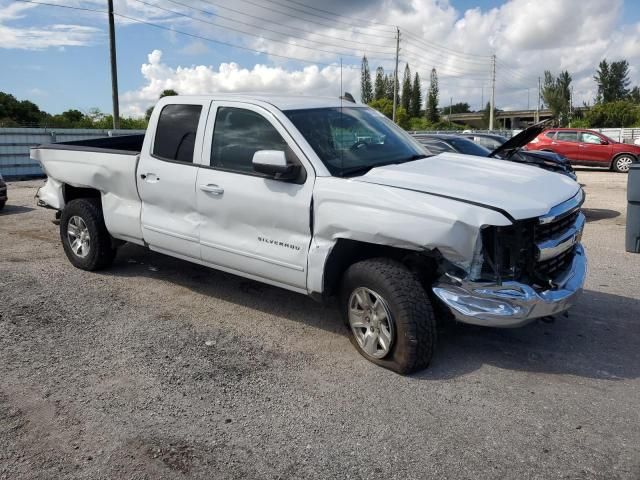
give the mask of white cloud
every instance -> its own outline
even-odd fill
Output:
[[[148,62],[142,66],[141,71],[146,83],[141,89],[124,93],[121,97],[123,115],[142,116],[146,109],[157,101],[161,92],[166,89],[173,89],[184,95],[209,94],[220,92],[249,92],[338,96],[340,83],[340,65],[321,68],[314,65],[298,70],[286,70],[281,67],[274,67],[258,64],[251,69],[241,68],[237,63],[223,63],[217,68],[202,65],[187,67],[178,67],[174,68],[162,63],[162,51],[155,50],[148,55]],[[357,91],[360,75],[359,70],[343,69],[342,80],[345,91]]]
[[[557,74],[566,68],[573,76],[576,104],[593,100],[595,87],[592,78],[599,60],[627,58],[631,65],[632,84],[640,84],[640,73],[633,65],[640,61],[640,23],[631,24],[621,17],[624,0],[507,0],[497,8],[459,11],[447,0],[324,0],[318,10],[288,4],[238,0],[181,0],[188,8],[172,2],[160,4],[175,12],[190,15],[192,19],[132,0],[115,0],[115,11],[198,35],[272,54],[261,58],[262,64],[240,66],[232,62],[241,51],[217,45],[216,50],[230,60],[215,67],[165,65],[156,56],[143,66],[144,85],[137,91],[127,93],[124,97],[132,112],[140,112],[146,103],[154,103],[161,85],[186,93],[205,93],[216,91],[262,90],[284,92],[291,90],[307,93],[338,92],[339,84],[335,65],[341,56],[346,64],[357,65],[363,52],[369,57],[372,73],[379,64],[389,71],[393,68],[394,24],[401,28],[401,73],[405,62],[421,74],[424,89],[432,66],[436,67],[440,77],[441,103],[467,101],[476,109],[489,99],[491,53],[497,56],[497,106],[501,108],[521,108],[536,101],[537,80],[547,69]],[[103,23],[91,23],[89,16],[77,17],[73,11],[57,12],[51,8],[13,3],[5,6],[0,0],[0,48],[41,49],[51,47],[61,48],[86,45],[104,39]],[[183,37],[173,32],[156,32],[156,35],[169,35],[178,52],[185,55],[204,55],[210,47],[203,39],[182,44]],[[42,27],[13,25],[35,10],[65,19]],[[358,96],[357,70],[345,70],[345,88]],[[104,9],[104,0],[66,0],[65,5]],[[121,27],[130,28],[131,21],[119,17]],[[290,62],[280,56],[294,57],[306,62]],[[379,26],[364,28],[369,21],[378,22]],[[243,34],[223,27],[248,32]],[[316,66],[302,68],[310,62]],[[325,12],[338,12],[338,17]]]

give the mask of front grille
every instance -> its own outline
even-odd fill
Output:
[[[565,271],[572,263],[575,253],[575,247],[571,248],[555,257],[545,261],[535,263],[535,272],[541,277],[545,278],[554,279],[559,274]]]
[[[573,261],[576,250],[575,246],[563,252],[552,258],[542,261],[537,261],[538,251],[537,245],[543,242],[558,238],[573,226],[580,214],[580,210],[576,209],[552,222],[544,224],[540,224],[538,219],[519,221],[509,227],[487,227],[483,232],[484,260],[481,278],[500,282],[513,280],[522,282],[543,289],[548,289],[558,277],[570,267]]]
[[[579,209],[551,223],[536,225],[534,233],[534,240],[536,243],[551,239],[561,234],[571,227],[575,222],[580,212]]]

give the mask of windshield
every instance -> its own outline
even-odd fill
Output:
[[[364,174],[368,170],[378,166],[401,163],[431,156],[430,152],[413,140],[409,135],[380,113],[370,108],[356,107],[336,107],[285,111],[284,113],[301,133],[331,173],[336,176],[344,176],[352,174]]]
[[[475,143],[467,138],[459,137],[451,137],[446,140],[459,152],[463,154],[481,156],[486,157],[492,152],[484,147]]]

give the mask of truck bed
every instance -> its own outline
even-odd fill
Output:
[[[41,145],[36,148],[40,149],[73,150],[94,152],[113,153],[136,155],[141,151],[144,139],[144,134],[132,135],[109,137],[72,141]]]
[[[136,175],[139,153],[142,149],[144,135],[129,135],[131,136],[111,137],[42,145],[31,149],[31,157],[39,162],[48,177],[47,183],[37,192],[38,204],[60,210],[63,209],[68,197],[69,187],[91,189],[99,192],[103,208],[105,223],[110,233],[116,238],[137,243],[142,243],[142,233],[140,225],[141,202],[138,195]]]

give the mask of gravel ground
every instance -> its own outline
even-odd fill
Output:
[[[0,479],[331,478],[470,478],[563,478],[640,479],[640,255],[624,254],[625,176],[601,171],[579,171],[579,178],[587,190],[586,212],[589,220],[584,239],[590,258],[590,273],[584,296],[569,317],[550,323],[539,321],[512,331],[453,325],[443,328],[431,368],[406,378],[367,363],[350,345],[334,307],[320,305],[305,297],[179,261],[132,246],[122,248],[112,269],[97,274],[73,269],[62,252],[52,212],[34,207],[33,195],[40,181],[9,183],[10,201],[0,217]]]

